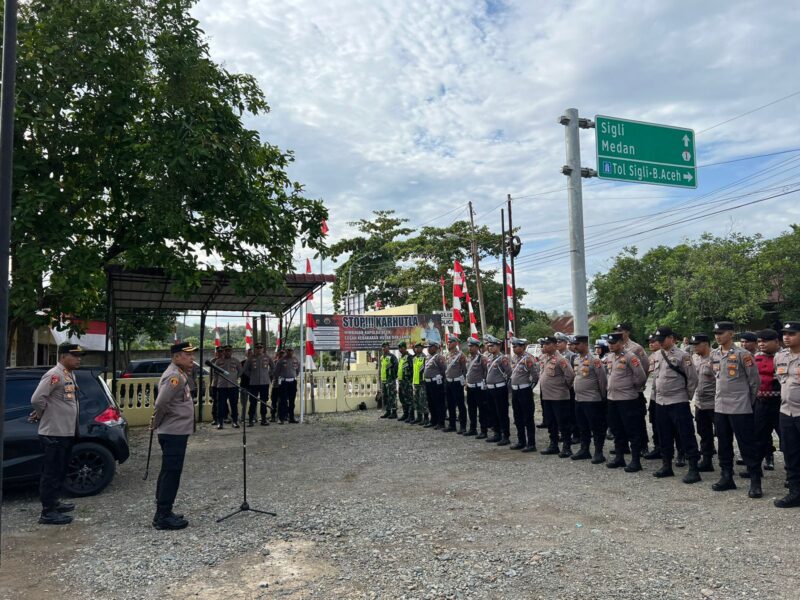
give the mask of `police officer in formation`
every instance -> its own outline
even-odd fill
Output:
[[[449,432],[456,431],[456,420],[458,417],[458,434],[466,433],[467,417],[465,407],[463,387],[467,369],[467,363],[466,358],[461,350],[459,337],[449,333],[447,340],[448,350],[447,364],[445,374],[445,394],[446,392],[449,422],[444,431]]]
[[[712,457],[716,454],[714,438],[714,412],[716,392],[716,379],[711,360],[710,337],[706,334],[698,333],[691,336],[690,341],[694,352],[693,359],[698,381],[694,397],[694,416],[697,433],[700,438],[700,450],[702,459],[698,466],[698,472],[714,472]]]
[[[276,374],[278,385],[278,417],[280,425],[286,422],[293,424],[297,423],[295,416],[295,404],[297,392],[297,380],[300,370],[300,365],[298,360],[294,357],[293,348],[285,348],[283,356],[276,362]]]
[[[469,429],[465,436],[475,436],[479,439],[486,439],[489,427],[493,426],[488,403],[486,391],[486,381],[487,365],[485,357],[480,351],[480,343],[477,339],[470,337],[468,341],[468,348],[469,356],[467,360],[466,387],[467,405],[469,420]],[[477,432],[479,422],[480,433]]]
[[[58,363],[44,374],[30,399],[33,409],[29,417],[30,422],[38,422],[38,434],[43,453],[39,490],[42,509],[39,519],[39,524],[58,525],[69,524],[73,520],[72,516],[65,514],[74,510],[75,504],[58,500],[65,477],[78,427],[78,388],[74,372],[81,364],[82,357],[85,353],[78,344],[65,343],[58,346]]]
[[[511,341],[514,359],[510,379],[513,415],[518,438],[518,442],[510,447],[525,452],[536,452],[535,435],[533,387],[538,383],[540,375],[538,361],[527,352],[527,340],[514,337]]]
[[[416,414],[416,418],[413,423],[419,425],[428,426],[430,422],[426,388],[423,374],[426,362],[426,359],[423,353],[424,347],[420,341],[414,344],[413,371],[412,382],[414,407]]]
[[[415,419],[413,388],[412,386],[413,374],[412,356],[408,351],[407,344],[404,340],[398,343],[398,349],[401,355],[398,361],[398,371],[397,375],[398,385],[398,395],[403,411],[397,419],[407,423],[413,423]]]
[[[487,362],[486,386],[493,412],[494,432],[494,437],[487,437],[486,442],[493,443],[502,446],[510,444],[510,423],[508,411],[508,392],[507,383],[511,373],[511,366],[507,357],[502,351],[502,341],[494,336],[486,335],[485,340],[489,355]]]
[[[425,426],[436,430],[445,429],[445,396],[444,383],[446,368],[446,362],[439,352],[439,344],[435,341],[430,341],[428,347],[428,355],[423,368],[423,378],[430,415],[430,422]]]
[[[615,459],[607,464],[610,469],[623,467],[627,473],[642,471],[640,460],[643,443],[641,426],[643,419],[640,396],[641,390],[647,379],[647,374],[640,358],[632,352],[625,349],[625,339],[622,331],[616,331],[609,334],[608,339],[610,354],[607,362],[608,376],[608,421],[614,435],[615,451]],[[626,464],[624,453],[629,444],[632,458],[630,464]]]
[[[558,454],[562,459],[572,455],[571,447],[574,422],[574,411],[571,388],[575,375],[569,362],[557,349],[558,340],[553,336],[549,336],[542,339],[542,346],[540,384],[541,395],[545,421],[548,425],[548,430],[550,442],[548,447],[540,452],[544,455]],[[558,447],[559,435],[563,442],[563,446],[560,452]]]
[[[226,345],[221,348],[222,356],[214,361],[217,366],[228,373],[228,375],[219,373],[216,380],[217,394],[217,429],[223,429],[223,423],[230,413],[233,428],[239,428],[238,417],[238,392],[236,383],[243,370],[240,361],[232,357],[232,345]]]
[[[269,399],[269,390],[275,365],[271,358],[266,354],[262,343],[255,343],[255,353],[245,361],[243,375],[248,378],[248,391],[251,393],[248,414],[249,425],[255,425],[256,411],[256,403],[260,404],[260,423],[263,427],[268,425],[267,410]]]
[[[774,501],[775,507],[784,508],[800,506],[800,321],[791,321],[784,324],[782,331],[785,348],[775,355],[775,373],[781,386],[781,400],[779,420],[781,438],[781,448],[783,452],[787,475],[788,495]]]
[[[381,355],[377,364],[381,389],[381,394],[385,408],[385,412],[380,418],[384,419],[388,418],[397,419],[397,383],[398,360],[390,351],[390,343],[384,342],[381,347]]]
[[[575,393],[576,409],[576,417],[581,445],[579,452],[571,456],[572,460],[582,460],[591,459],[592,464],[599,464],[606,461],[603,452],[606,430],[607,390],[607,375],[605,366],[602,359],[589,353],[588,336],[580,335],[574,337],[576,351],[572,359],[572,366],[575,376],[573,385]],[[594,455],[590,455],[590,444],[594,441]]]
[[[760,379],[760,385],[754,410],[754,423],[756,439],[761,448],[760,452],[764,457],[764,470],[774,470],[774,453],[776,449],[773,443],[773,430],[780,438],[779,419],[781,404],[781,385],[775,374],[775,358],[780,348],[780,342],[778,332],[772,329],[766,329],[757,333],[758,350],[755,357]]]

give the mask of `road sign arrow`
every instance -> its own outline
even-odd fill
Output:
[[[690,137],[689,139],[688,135],[684,135],[682,139],[683,143],[684,141],[684,146],[688,148],[689,147]]]
[[[691,173],[684,173],[683,175],[683,179],[685,179],[687,181],[692,181],[693,179],[693,177]]]

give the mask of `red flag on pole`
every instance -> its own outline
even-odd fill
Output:
[[[327,235],[329,231],[329,228],[326,220],[324,219],[323,218],[321,225],[321,231],[323,235]]]

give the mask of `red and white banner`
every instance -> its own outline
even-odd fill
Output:
[[[508,329],[509,327],[508,336],[513,338],[515,325],[514,322],[514,297],[511,283],[512,279],[512,272],[510,265],[506,264],[506,281],[507,279],[506,288],[506,294],[508,310]]]
[[[253,333],[250,318],[249,311],[245,317],[245,351],[246,351],[252,348],[253,340]]]

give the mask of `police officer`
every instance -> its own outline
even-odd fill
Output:
[[[694,415],[697,433],[700,437],[700,448],[702,459],[698,466],[698,472],[714,472],[712,456],[716,453],[714,443],[714,411],[716,391],[716,379],[711,362],[710,337],[700,332],[691,336],[691,345],[694,351],[693,360],[698,377],[698,384],[694,397]]]
[[[643,347],[632,339],[630,335],[632,328],[631,324],[626,322],[621,322],[615,326],[615,331],[622,333],[624,341],[624,349],[633,354],[639,359],[646,374],[650,372],[649,365],[649,358]],[[639,419],[641,431],[640,435],[642,447],[642,454],[647,454],[649,441],[648,437],[647,422],[648,402],[644,393],[646,385],[645,380],[639,393],[640,418]],[[654,418],[651,418],[651,424]]]
[[[177,515],[171,511],[179,488],[188,439],[194,428],[194,406],[191,394],[191,374],[193,367],[193,353],[196,349],[186,342],[176,344],[171,347],[172,361],[160,378],[153,416],[151,420],[150,429],[156,431],[162,452],[162,463],[156,486],[156,511],[152,524],[158,530],[175,530],[185,528],[189,522],[181,515]]]
[[[626,472],[633,473],[641,470],[640,456],[642,447],[641,404],[639,394],[648,377],[639,357],[630,351],[626,350],[624,337],[621,330],[608,334],[610,353],[607,363],[608,377],[608,422],[613,432],[616,452],[615,459],[607,464],[608,469],[624,467]],[[630,443],[631,461],[626,467],[624,450]]]
[[[449,333],[447,338],[448,354],[445,376],[446,381],[445,388],[447,399],[449,422],[448,427],[443,430],[449,432],[456,431],[456,424],[457,412],[459,425],[458,434],[466,433],[467,418],[464,399],[464,391],[463,387],[467,369],[466,358],[461,350],[459,337]]]
[[[510,379],[513,415],[518,437],[518,442],[509,448],[531,453],[536,451],[535,436],[533,387],[538,383],[540,374],[538,361],[526,351],[528,343],[526,339],[513,337],[511,341],[514,357]]]
[[[544,455],[558,454],[562,459],[572,455],[571,447],[574,418],[574,404],[571,400],[571,388],[575,375],[569,362],[557,349],[557,340],[555,336],[543,337],[542,352],[540,359],[540,391],[545,413],[545,420],[548,424],[548,430],[550,442],[548,447],[540,452]],[[559,433],[563,442],[563,447],[560,453],[558,447]]]
[[[606,429],[606,421],[607,375],[605,367],[601,359],[589,353],[588,336],[579,335],[575,336],[576,344],[576,353],[573,357],[572,367],[575,374],[574,385],[576,401],[576,419],[580,434],[581,447],[579,452],[572,456],[572,460],[581,460],[592,459],[592,464],[600,464],[606,461],[603,452]],[[594,440],[594,457],[590,453],[590,443]]]
[[[468,417],[469,415],[469,429],[465,435],[470,436],[474,435],[479,439],[487,439],[488,427],[493,426],[489,415],[490,411],[486,399],[487,395],[485,385],[487,366],[485,358],[480,351],[480,342],[471,336],[468,340],[468,347],[469,357],[467,362],[466,386]],[[477,433],[478,422],[480,422],[480,434]]]
[[[784,324],[782,331],[785,348],[775,356],[775,374],[781,385],[780,429],[781,433],[781,448],[783,452],[789,490],[787,495],[774,501],[774,505],[779,508],[800,507],[800,321],[792,321]]]
[[[398,349],[401,355],[398,361],[398,395],[403,410],[402,415],[397,419],[407,423],[412,423],[414,420],[413,395],[412,381],[413,377],[412,355],[408,351],[406,341],[400,341],[398,344]]]
[[[555,332],[554,335],[557,341],[557,351],[567,360],[568,364],[572,365],[572,360],[575,354],[574,349],[573,336],[560,332]],[[572,420],[570,428],[570,442],[573,444],[579,443],[579,432],[575,417],[575,393],[571,383],[570,385],[569,414]]]
[[[444,429],[445,417],[444,379],[446,368],[445,360],[439,352],[439,344],[435,341],[430,341],[428,347],[428,357],[423,368],[423,377],[430,416],[430,422],[425,426],[437,430]]]
[[[758,343],[757,345],[758,337],[754,332],[746,331],[740,333],[738,337],[742,347],[749,352],[755,357],[755,356],[758,351]]]
[[[423,373],[426,360],[423,352],[424,348],[422,342],[417,342],[414,346],[412,386],[413,386],[413,400],[416,417],[412,424],[426,426],[430,423],[429,416],[427,399]]]
[[[268,425],[267,416],[267,407],[269,399],[270,384],[275,366],[271,358],[266,354],[262,343],[256,343],[255,348],[255,354],[245,362],[243,377],[247,375],[249,383],[248,390],[251,394],[248,413],[249,422],[251,426],[255,424],[256,408],[256,403],[260,402],[260,423],[263,427]]]
[[[215,369],[211,369],[210,376],[210,394],[212,401],[212,426],[217,426],[221,420],[218,415],[219,413],[218,390],[218,371]],[[211,361],[213,364],[217,364],[217,362],[222,356],[221,348],[217,347],[214,351],[214,355]]]
[[[736,485],[733,479],[733,439],[735,435],[741,454],[750,474],[750,488],[748,494],[751,498],[759,498],[763,495],[761,487],[761,459],[754,432],[753,409],[760,382],[757,366],[751,353],[734,345],[733,341],[734,323],[726,321],[715,323],[714,334],[719,347],[711,352],[711,360],[716,379],[715,414],[715,428],[718,441],[719,462],[722,474],[720,480],[711,487],[716,491],[736,489]]]
[[[218,407],[217,414],[218,420],[217,425],[217,429],[223,429],[223,423],[230,413],[232,423],[234,428],[238,428],[238,391],[236,387],[236,382],[243,371],[240,362],[232,357],[232,345],[226,345],[222,347],[222,357],[216,361],[216,365],[221,369],[229,373],[227,375],[219,374],[217,380]]]
[[[774,457],[775,447],[773,443],[773,430],[779,434],[779,420],[781,401],[781,386],[775,375],[775,355],[780,349],[779,337],[777,331],[769,328],[758,332],[757,337],[759,350],[754,357],[758,368],[760,379],[760,385],[754,410],[754,423],[756,438],[761,446],[760,454],[764,455],[764,470],[774,470]]]
[[[385,409],[385,413],[379,417],[383,419],[389,418],[397,419],[397,380],[398,362],[396,357],[391,353],[388,341],[381,344],[381,356],[377,363],[377,367],[379,371],[379,379],[381,386],[381,393]]]
[[[486,386],[494,413],[493,417],[494,425],[494,436],[486,439],[486,443],[495,443],[499,446],[510,445],[510,423],[508,411],[508,390],[507,385],[511,372],[511,365],[502,350],[502,341],[494,336],[487,334],[484,339],[490,355],[487,361],[487,367]]]
[[[681,439],[681,447],[689,462],[689,470],[683,479],[684,483],[691,484],[702,480],[698,470],[699,455],[690,406],[698,384],[697,374],[691,356],[679,348],[675,342],[675,335],[671,328],[662,326],[654,333],[661,345],[653,372],[657,407],[656,420],[662,457],[662,467],[653,473],[654,477],[661,478],[674,476],[672,465],[673,453],[673,436]]]
[[[79,408],[77,393],[78,389],[73,371],[79,368],[84,351],[78,344],[63,343],[58,348],[59,362],[44,374],[30,399],[33,409],[29,417],[30,422],[38,422],[38,434],[43,452],[39,491],[42,508],[39,524],[62,525],[72,523],[73,517],[65,514],[75,509],[74,504],[60,501],[58,495],[61,490],[71,456],[71,452],[77,432]]]
[[[274,363],[275,367],[272,374],[271,389],[270,398],[271,396],[270,417],[270,422],[276,422],[277,415],[281,396],[281,386],[282,380],[279,376],[278,371],[278,365],[285,356],[285,349],[278,349],[275,355]]]
[[[294,357],[293,348],[286,348],[284,355],[276,365],[276,369],[280,382],[280,386],[278,416],[279,423],[282,424],[286,421],[291,424],[296,424],[295,413],[295,404],[297,392],[297,380],[300,370],[300,362]]]

